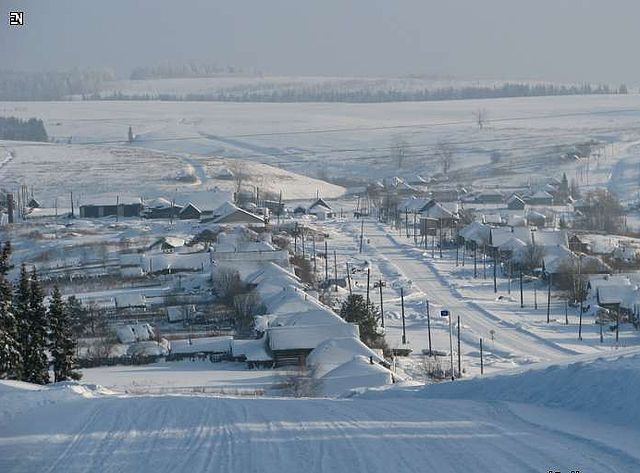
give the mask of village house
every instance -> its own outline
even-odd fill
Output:
[[[143,207],[141,202],[129,201],[120,201],[119,203],[107,204],[103,203],[89,204],[81,205],[79,209],[80,213],[80,218],[100,218],[114,216],[125,218],[128,217],[137,217],[141,216]]]

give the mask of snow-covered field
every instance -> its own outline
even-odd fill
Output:
[[[99,145],[37,144],[0,142],[0,154],[4,147],[12,152],[12,158],[5,163],[0,162],[0,187],[16,191],[21,184],[27,184],[44,207],[53,208],[57,204],[59,208],[70,209],[69,196],[73,190],[75,203],[98,202],[114,202],[118,195],[122,202],[140,197],[148,199],[164,196],[179,202],[188,202],[190,195],[216,188],[227,191],[235,189],[233,180],[216,177],[230,169],[239,169],[245,174],[244,186],[251,189],[259,187],[263,193],[269,192],[277,196],[282,189],[284,199],[312,198],[318,192],[328,197],[337,197],[345,191],[342,187],[265,164],[250,161],[239,165],[235,160],[196,155],[185,153],[163,152],[115,144]]]
[[[361,104],[309,103],[276,104],[176,102],[102,102],[0,103],[0,114],[43,118],[49,133],[54,139],[66,141],[72,136],[72,144],[103,143],[119,147],[126,141],[128,126],[132,126],[137,139],[132,147],[163,151],[171,155],[236,157],[273,165],[308,176],[324,176],[351,181],[358,181],[395,174],[403,175],[418,172],[427,175],[439,171],[436,144],[444,140],[455,148],[453,169],[455,178],[463,182],[489,186],[524,183],[545,177],[562,175],[563,170],[583,186],[610,185],[612,190],[630,192],[638,181],[638,156],[635,151],[640,137],[636,124],[640,114],[640,95],[518,98],[412,103]],[[589,140],[596,140],[606,145],[588,164],[561,160],[560,155]],[[34,150],[21,144],[5,143],[18,154],[10,163],[11,174],[20,175],[20,160],[26,165],[32,162]],[[399,136],[407,142],[407,155],[400,169],[392,156],[392,140]],[[168,170],[164,158],[157,160],[163,169],[151,172],[159,177],[180,171],[186,162],[178,160]],[[487,122],[483,130],[478,129],[473,114],[479,109],[486,110]],[[494,151],[500,154],[499,162],[491,164],[489,155]],[[70,159],[78,153],[69,152]]]
[[[82,369],[83,382],[102,385],[107,388],[122,392],[145,393],[179,392],[200,390],[220,394],[252,394],[261,395],[278,385],[284,383],[290,373],[285,369],[248,370],[245,363],[222,362],[212,363],[207,360],[202,361],[197,359],[172,362],[162,362],[149,365],[103,367]]]
[[[10,472],[134,472],[217,471],[221,472],[346,471],[386,472],[391,471],[436,471],[443,472],[488,471],[510,473],[516,471],[570,471],[631,472],[640,469],[637,423],[640,417],[635,394],[639,383],[638,354],[544,368],[522,374],[442,384],[424,388],[392,389],[346,400],[312,399],[256,399],[191,395],[120,395],[88,385],[64,384],[38,388],[20,383],[0,381],[0,470]]]

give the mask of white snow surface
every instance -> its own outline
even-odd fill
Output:
[[[60,472],[213,472],[357,471],[376,472],[399,471],[477,472],[564,471],[633,472],[640,468],[637,391],[640,383],[639,357],[637,353],[544,368],[508,376],[504,375],[418,388],[391,388],[344,400],[316,399],[235,398],[198,395],[123,395],[73,383],[36,388],[23,383],[0,382],[0,405],[12,408],[0,410],[0,470],[13,473],[41,471]]]

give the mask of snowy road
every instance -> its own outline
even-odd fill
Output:
[[[128,397],[106,395],[93,398],[73,396],[54,403],[48,402],[21,414],[14,421],[0,415],[0,471],[9,473],[58,472],[170,473],[183,472],[366,472],[413,471],[462,472],[539,472],[553,469],[607,472],[640,471],[640,462],[635,455],[611,447],[607,442],[554,426],[553,410],[540,409],[534,421],[519,413],[519,406],[503,402],[486,402],[392,397],[372,400],[250,399],[195,396],[150,396]],[[37,392],[25,392],[24,396],[40,396]]]
[[[482,338],[489,340],[492,329],[495,334],[495,352],[517,358],[519,363],[530,361],[547,361],[565,358],[576,353],[525,330],[520,326],[501,319],[481,307],[473,301],[462,298],[456,290],[447,284],[446,280],[440,276],[427,259],[423,258],[419,252],[409,244],[403,242],[387,232],[383,225],[375,222],[366,222],[365,227],[365,235],[370,241],[370,252],[379,253],[398,269],[404,276],[412,280],[415,287],[422,291],[429,300],[448,309],[455,317],[460,316],[466,332],[466,340]]]

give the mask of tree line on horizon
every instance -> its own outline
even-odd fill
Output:
[[[274,103],[319,102],[372,103],[395,102],[410,102],[525,97],[581,95],[627,94],[629,89],[623,84],[617,88],[604,84],[597,85],[587,84],[564,85],[548,84],[507,83],[500,85],[426,88],[414,90],[400,90],[393,88],[381,88],[352,85],[344,85],[338,84],[287,86],[267,88],[261,87],[253,89],[249,86],[213,92],[176,94],[172,93],[149,93],[133,94],[117,91],[107,95],[97,93],[84,98],[91,100],[176,101],[248,102],[270,102]]]

